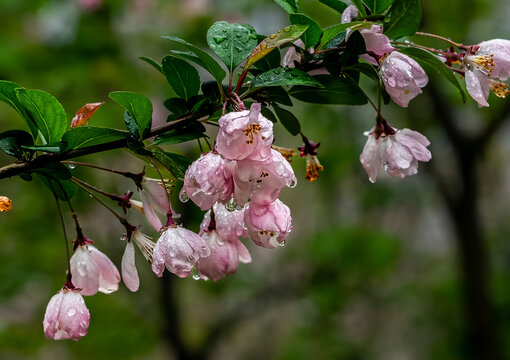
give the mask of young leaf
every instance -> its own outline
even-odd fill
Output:
[[[382,14],[392,5],[395,0],[363,0],[363,1],[371,11],[373,15],[374,14]]]
[[[133,128],[127,130],[131,131],[141,138],[150,131],[152,124],[152,117],[153,109],[151,101],[147,97],[133,92],[125,91],[116,91],[109,94],[110,98],[125,108],[134,122],[138,131]]]
[[[349,6],[340,0],[319,0],[319,2],[320,2],[342,14],[345,9]]]
[[[305,45],[305,50],[311,47],[315,47],[321,36],[322,30],[318,23],[308,16],[304,14],[290,14],[289,16],[291,24],[295,24],[308,25],[307,29],[300,37],[303,41]]]
[[[255,77],[251,82],[251,88],[264,87],[280,86],[291,85],[304,85],[309,86],[322,87],[321,83],[316,80],[305,72],[301,70],[293,68],[276,68],[263,73]]]
[[[191,163],[186,157],[173,153],[166,152],[156,149],[153,153],[154,157],[177,179],[183,183],[185,174],[185,173]]]
[[[0,134],[0,149],[4,151],[7,154],[13,156],[17,158],[22,159],[24,154],[22,147],[24,145],[33,145],[33,140],[32,136],[28,133],[24,131],[20,130],[10,130]]]
[[[301,128],[300,124],[298,120],[292,113],[285,109],[281,108],[277,106],[273,106],[274,110],[278,118],[282,124],[289,132],[291,135],[295,136],[299,134],[301,130]]]
[[[143,57],[139,57],[139,59],[144,61],[153,67],[160,72],[163,73],[163,72],[162,68],[160,64],[154,60],[150,58],[142,56]]]
[[[299,100],[310,103],[323,104],[356,105],[363,105],[368,102],[358,86],[348,79],[338,78],[328,75],[319,75],[314,78],[319,81],[323,86],[323,88],[313,88],[302,86],[294,86],[289,92],[289,94]]]
[[[254,64],[255,68],[262,71],[267,71],[273,68],[279,67],[281,63],[281,56],[279,51],[270,51],[274,49],[274,48],[267,49],[266,47],[267,53],[263,57]],[[269,38],[262,35],[257,36],[261,42]],[[260,43],[254,50],[248,59],[247,63],[250,61],[252,54],[260,47]],[[246,70],[246,65],[245,68]]]
[[[187,62],[172,56],[166,56],[163,60],[162,65],[163,71],[168,82],[177,95],[186,101],[193,96],[198,94],[200,87],[200,78],[197,70]]]
[[[425,50],[414,48],[407,48],[399,49],[400,52],[414,59],[429,73],[433,71],[438,73],[443,76],[458,89],[463,101],[466,102],[466,96],[456,76],[452,72],[451,70],[446,67],[444,63],[431,53]]]
[[[86,104],[81,108],[77,111],[71,122],[71,128],[82,126],[86,125],[89,120],[95,113],[104,102],[99,102],[95,103],[90,103]]]
[[[400,37],[413,35],[418,29],[421,22],[422,10],[421,5],[419,0],[395,0],[390,10],[390,21],[385,27],[384,32],[389,38],[394,39],[400,38]]]
[[[207,33],[207,41],[209,46],[220,58],[227,66],[231,72],[244,60],[249,56],[252,51],[257,45],[257,35],[254,29],[248,25],[233,23],[232,24],[224,21],[214,23]]]
[[[0,100],[8,104],[24,118],[27,123],[32,134],[34,139],[37,137],[38,133],[37,126],[34,122],[32,118],[28,116],[23,106],[19,101],[16,94],[15,89],[22,87],[15,83],[7,81],[0,81]]]
[[[64,109],[57,99],[48,93],[40,90],[27,90],[23,88],[19,88],[15,90],[18,100],[23,106],[28,116],[32,119],[40,133],[44,139],[45,143],[55,143],[60,140],[67,127],[67,116]]]
[[[286,12],[290,14],[294,13],[298,13],[302,12],[300,7],[299,4],[299,0],[274,0],[277,4],[281,6]]]
[[[196,55],[202,62],[201,66],[205,69],[214,77],[219,85],[225,77],[226,73],[216,61],[213,57],[203,50],[191,44],[184,40],[177,37],[171,36],[163,36],[163,38],[183,45],[190,51]]]
[[[61,151],[67,151],[79,148],[97,145],[118,140],[125,139],[129,136],[129,133],[124,131],[108,128],[84,126],[71,129],[63,135],[61,145]]]
[[[167,145],[180,143],[199,138],[208,136],[204,134],[206,130],[203,124],[196,122],[190,122],[192,123],[187,123],[181,128],[171,130],[163,134],[156,137],[151,145]]]
[[[309,25],[304,25],[294,25],[288,26],[280,30],[275,33],[270,35],[259,43],[256,48],[252,51],[244,68],[245,70],[264,57],[270,52],[274,49],[280,46],[293,41],[299,38],[307,29]]]

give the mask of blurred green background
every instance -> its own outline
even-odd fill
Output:
[[[311,106],[296,102],[295,112],[307,137],[322,144],[318,155],[325,169],[315,184],[304,181],[304,160],[296,158],[292,163],[298,179],[298,187],[284,190],[280,198],[291,207],[295,227],[284,249],[264,250],[246,240],[254,262],[241,266],[236,274],[216,283],[177,278],[172,275],[157,279],[139,253],[136,258],[141,278],[141,289],[132,295],[123,285],[114,295],[99,294],[85,299],[92,316],[88,335],[78,342],[45,340],[41,324],[47,301],[63,285],[66,264],[61,227],[52,195],[39,182],[25,182],[17,178],[1,180],[0,194],[11,197],[14,209],[0,218],[0,359],[11,359],[391,359],[510,359],[510,241],[510,203],[509,130],[504,124],[510,108],[504,100],[491,99],[491,108],[479,110],[472,99],[463,105],[453,86],[431,75],[431,83],[407,110],[388,105],[383,112],[394,127],[420,130],[432,141],[433,162],[420,165],[420,174],[404,180],[381,176],[376,185],[369,182],[358,159],[366,140],[362,133],[372,127],[375,117],[370,107]],[[115,90],[132,90],[150,97],[155,107],[154,124],[163,123],[167,114],[161,102],[172,94],[170,88],[156,71],[137,58],[143,55],[160,60],[172,45],[159,36],[173,34],[205,48],[205,30],[217,20],[248,23],[264,35],[287,25],[286,14],[270,0],[0,0],[0,78],[50,92],[62,102],[70,118],[85,103],[107,101],[91,121],[91,125],[121,127],[123,110],[108,99],[107,94]],[[470,45],[491,38],[510,38],[510,6],[506,0],[422,0],[424,11],[422,30],[437,33]],[[122,229],[113,217],[86,195],[78,194],[73,201],[87,236],[119,266],[125,243],[119,240]],[[119,150],[80,159],[108,167],[139,172],[144,163],[127,153]],[[131,183],[104,173],[78,167],[73,173],[106,190],[119,193],[134,189]],[[339,21],[339,15],[317,1],[301,0],[303,8],[324,27]],[[202,212],[190,204],[180,204],[175,193],[173,199],[188,227],[197,231]],[[5,103],[0,105],[0,131],[25,127],[23,122]],[[275,130],[276,145],[298,147],[301,143],[278,126]],[[195,142],[173,149],[194,159],[200,154]],[[131,214],[133,221],[144,225],[142,230],[155,236],[141,217]],[[484,143],[469,142],[480,134],[486,134]],[[70,237],[74,236],[70,216],[66,216]],[[0,166],[12,160],[0,154]],[[433,47],[443,44],[417,39]]]

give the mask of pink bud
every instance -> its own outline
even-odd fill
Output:
[[[267,205],[260,205],[251,202],[245,210],[244,220],[247,227],[250,238],[258,245],[267,248],[272,248],[284,246],[287,237],[292,229],[292,220],[290,210],[284,203],[278,199]]]
[[[200,236],[184,228],[175,226],[171,226],[164,230],[156,244],[153,255],[152,270],[158,277],[162,276],[165,266],[171,272],[182,278],[188,276],[195,265],[199,258],[209,256],[210,251],[205,242]]]
[[[270,147],[273,141],[273,124],[260,113],[261,106],[260,102],[252,105],[250,111],[232,112],[222,116],[219,120],[219,129],[216,141],[216,149],[218,153],[227,159],[234,160],[241,160],[247,158],[258,160],[262,160],[270,155]]]
[[[76,341],[87,334],[90,318],[90,314],[81,295],[78,290],[61,289],[57,294],[52,297],[47,306],[43,322],[43,327],[46,338],[55,340],[72,339]]]
[[[233,182],[231,173],[225,171],[225,159],[220,155],[214,152],[210,152],[204,155],[201,155],[199,159],[192,163],[186,172],[183,187],[181,191],[181,198],[185,197],[189,198],[203,210],[210,209],[215,202],[227,202],[233,191]]]
[[[226,276],[235,273],[239,265],[240,261],[244,263],[251,262],[251,258],[249,253],[245,246],[237,239],[231,240],[225,240],[221,238],[215,230],[205,233],[201,236],[204,239],[211,251],[211,256],[200,258],[197,263],[197,268],[202,278],[206,280],[210,278],[214,281],[217,281]]]
[[[106,255],[90,244],[78,246],[70,260],[71,270],[74,285],[78,288],[81,288],[81,294],[86,296],[93,295],[99,291],[108,294],[117,290],[120,279],[120,275],[116,267]]]
[[[377,139],[373,130],[364,134],[369,136],[360,158],[360,160],[368,175],[371,182],[375,182],[380,168],[384,166],[385,170],[391,175],[397,177],[402,177],[417,174],[418,161],[427,162],[431,159],[431,152],[426,148],[430,143],[427,138],[418,132],[407,129],[397,130],[393,135],[382,134]]]
[[[421,88],[427,85],[428,78],[424,71],[416,61],[409,57],[396,51],[394,51],[381,61],[380,74],[386,90],[396,104],[403,107],[407,107],[409,103],[413,98],[422,93]]]

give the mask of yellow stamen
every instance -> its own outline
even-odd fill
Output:
[[[295,149],[286,148],[282,147],[277,147],[279,146],[272,145],[272,148],[280,153],[287,161],[291,162],[291,157],[297,156]]]
[[[315,181],[319,176],[319,171],[323,171],[323,167],[319,162],[317,156],[313,155],[307,155],[306,162],[306,170],[305,179],[311,182]]]
[[[0,212],[5,213],[7,213],[11,208],[11,201],[8,197],[4,196],[0,196]]]
[[[510,96],[510,92],[508,89],[509,85],[505,83],[497,81],[491,79],[489,82],[490,90],[494,92],[494,94],[500,98],[506,98],[509,94]]]
[[[249,126],[244,129],[243,130],[243,131],[245,135],[248,139],[246,141],[247,144],[253,144],[254,142],[254,135],[257,135],[261,129],[261,126],[258,124],[250,124]]]

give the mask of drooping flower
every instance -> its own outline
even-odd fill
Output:
[[[224,205],[220,203],[213,204],[212,210],[214,213],[214,228],[221,238],[225,240],[235,240],[241,237],[247,237],[248,235],[244,223],[244,209],[231,211],[227,209]],[[200,226],[200,231],[199,235],[203,235],[209,228],[211,221],[211,210],[205,213],[204,218]]]
[[[489,106],[487,100],[491,89],[496,95],[500,97],[506,97],[508,94],[507,89],[509,85],[489,79],[493,78],[505,81],[510,77],[510,40],[494,39],[479,44],[473,47],[471,51],[466,54],[463,59],[463,64],[466,69],[465,75],[466,83],[466,87],[471,97],[481,106]]]
[[[139,289],[139,278],[135,263],[135,254],[133,242],[137,245],[147,261],[151,264],[153,251],[155,244],[151,238],[137,230],[134,230],[126,245],[125,251],[122,258],[121,268],[122,278],[126,286],[130,291],[135,292]]]
[[[71,273],[73,277],[73,282],[76,287],[82,289],[80,294],[88,296],[93,295],[99,291],[108,294],[117,290],[120,279],[120,275],[116,267],[107,256],[91,244],[90,239],[89,241],[79,244],[70,260],[71,269]]]
[[[417,62],[411,58],[397,51],[394,51],[381,61],[380,68],[380,74],[386,90],[394,102],[403,107],[407,107],[409,103],[413,98],[422,93],[421,88],[425,87],[428,82],[428,78],[425,72]]]
[[[57,340],[72,339],[76,341],[87,334],[90,320],[90,315],[79,289],[77,289],[68,282],[57,294],[52,297],[47,306],[43,322],[43,327],[46,338]]]
[[[162,233],[155,246],[153,255],[152,270],[158,277],[162,277],[165,267],[171,272],[182,278],[183,277],[188,277],[199,258],[210,256],[210,250],[205,242],[200,236],[189,230],[175,225],[169,225]]]
[[[233,191],[233,183],[232,176],[229,172],[225,171],[225,160],[222,156],[215,152],[210,152],[204,155],[201,155],[199,159],[192,163],[186,172],[180,198],[189,198],[203,210],[210,209],[215,202],[219,202],[226,203],[231,196]]]
[[[317,150],[320,146],[320,142],[316,144],[312,141],[310,141],[305,137],[303,135],[304,145],[298,148],[301,157],[306,157],[306,168],[305,179],[310,182],[315,181],[319,176],[319,171],[323,171],[323,167],[320,163],[317,156]]]
[[[259,204],[268,204],[274,201],[279,195],[282,188],[286,186],[293,187],[296,185],[297,181],[292,167],[286,159],[276,150],[270,149],[270,156],[264,161],[259,161],[248,159],[230,163],[228,167],[234,178],[234,197],[238,205],[244,205],[250,200]]]
[[[264,117],[260,111],[261,107],[261,103],[256,103],[251,106],[249,111],[232,112],[224,115],[219,119],[219,130],[217,135],[215,148],[220,155],[227,159],[234,160],[241,160],[247,158],[258,160],[262,160],[269,156],[272,142],[273,142],[273,126],[272,122]]]
[[[418,132],[408,129],[397,130],[387,126],[385,132],[375,131],[377,128],[365,133],[368,138],[362,153],[360,156],[360,160],[371,182],[375,182],[380,169],[383,166],[388,173],[393,176],[402,178],[417,173],[418,161],[427,162],[431,159],[431,154],[427,147],[430,143],[427,138]]]
[[[267,248],[272,248],[284,246],[287,237],[292,229],[292,220],[290,210],[285,204],[278,199],[268,205],[261,205],[251,202],[246,208],[244,216],[244,220],[247,227],[250,238],[258,245]]]

